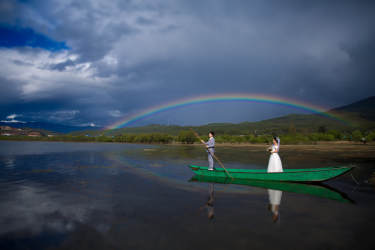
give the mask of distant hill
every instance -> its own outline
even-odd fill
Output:
[[[49,137],[58,135],[58,133],[49,131],[42,129],[22,128],[13,127],[8,125],[4,126],[0,125],[1,136],[28,136],[32,137],[47,136]]]
[[[170,125],[172,126],[154,124],[140,127],[129,127],[111,130],[102,130],[96,127],[81,127],[42,122],[15,123],[9,124],[0,121],[0,125],[5,126],[9,125],[18,128],[26,128],[40,129],[62,133],[69,133],[72,135],[87,135],[96,136],[100,135],[113,136],[126,133],[132,134],[149,133],[163,133],[177,136],[180,131],[192,128],[201,134],[206,134],[209,130],[213,130],[219,134],[241,135],[248,134],[282,134],[294,132],[308,133],[326,130],[351,131],[358,129],[366,131],[375,130],[375,97],[370,97],[345,106],[335,108],[327,112],[341,117],[343,121],[337,120],[324,116],[316,114],[292,114],[284,116],[256,122],[244,122],[236,124],[230,123],[215,123],[198,126],[186,126]]]
[[[177,135],[182,130],[187,130],[191,128],[202,134],[207,133],[210,129],[220,134],[242,135],[243,134],[283,134],[293,132],[299,132],[306,133],[331,130],[346,131],[352,131],[356,129],[367,130],[375,130],[375,97],[370,97],[363,100],[344,106],[329,110],[328,112],[341,118],[341,121],[317,114],[293,114],[256,122],[244,122],[236,124],[228,123],[216,123],[199,126],[182,126],[174,125],[170,126],[157,124],[138,127],[129,127],[112,130],[100,131],[86,131],[85,133],[93,135],[117,135],[127,133],[137,134],[142,133],[165,133],[173,135]],[[78,132],[75,134],[80,134],[83,132]]]
[[[371,121],[375,121],[375,96],[370,97],[357,102],[344,106],[336,108],[331,110],[331,112],[342,113],[351,113],[363,119]]]
[[[199,126],[179,126],[175,125],[169,126],[156,124],[139,127],[122,128],[113,130],[102,130],[80,131],[72,132],[71,135],[85,135],[87,134],[93,136],[103,135],[108,136],[114,136],[122,134],[136,134],[163,133],[171,135],[178,135],[180,131],[192,128],[200,134],[207,134],[208,131],[212,130],[219,134],[237,135],[256,134],[278,134],[278,135],[296,132],[307,133],[319,132],[332,130],[343,131],[352,131],[359,128],[358,126],[352,126],[339,121],[317,115],[308,115],[294,114],[286,116],[271,119],[257,122],[245,122],[236,124],[228,123],[216,123]],[[375,123],[367,124],[366,128],[371,128],[375,129]]]
[[[95,130],[99,129],[96,127],[92,127],[86,126],[88,127],[72,126],[59,124],[44,122],[0,122],[0,126],[10,126],[16,128],[25,128],[38,129],[56,132],[61,133],[69,133],[74,131],[91,130]]]

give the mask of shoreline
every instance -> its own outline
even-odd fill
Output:
[[[343,143],[324,142],[316,144],[303,144],[285,145],[281,144],[280,156],[285,166],[296,168],[301,165],[308,165],[313,167],[317,164],[333,165],[342,164],[359,164],[373,166],[375,159],[375,143],[368,144],[352,143],[345,142]],[[265,144],[246,144],[218,143],[216,146],[216,151],[222,161],[229,162],[234,159],[245,164],[249,162],[248,158],[250,157],[252,163],[257,162],[262,165],[267,164],[269,154],[266,150],[269,145]],[[194,144],[183,144],[179,143],[161,144],[124,143],[116,142],[97,142],[63,141],[53,141],[31,140],[36,142],[66,143],[72,143],[81,144],[84,148],[89,146],[89,144],[85,145],[84,143],[89,143],[92,145],[102,143],[103,146],[108,145],[137,145],[140,150],[153,154],[151,155],[159,154],[164,157],[167,151],[173,155],[180,158],[183,151],[188,152],[197,150],[202,152],[201,156],[204,157],[205,154],[203,145],[198,143]],[[16,140],[7,140],[7,142],[15,141],[19,144],[21,149],[24,141]],[[70,147],[67,144],[61,147]],[[17,145],[12,146],[17,148]]]
[[[375,147],[375,142],[368,142],[364,145],[362,142],[346,141],[317,141],[315,142],[306,143],[286,144],[282,144],[283,148],[296,147],[296,146],[301,147],[307,147],[311,148],[318,147],[332,147],[336,146],[341,147],[351,147],[355,146],[368,147]],[[19,140],[5,139],[1,138],[0,141],[4,141],[33,142],[56,142],[79,143],[106,143],[123,144],[146,145],[156,145],[179,146],[194,146],[200,147],[204,146],[200,143],[196,142],[192,144],[182,143],[178,142],[164,143],[149,143],[115,142],[95,141],[91,141],[57,140],[39,140],[35,139],[25,140]],[[271,144],[263,143],[232,143],[227,142],[223,143],[216,143],[217,146],[228,147],[246,147],[263,148],[268,146]]]

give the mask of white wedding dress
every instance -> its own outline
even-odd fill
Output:
[[[271,156],[270,156],[268,165],[267,172],[283,172],[283,170],[281,160],[278,154],[279,146],[272,145],[272,147]]]

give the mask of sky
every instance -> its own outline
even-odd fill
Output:
[[[33,121],[44,121],[79,126],[107,126],[149,108],[182,99],[205,95],[234,93],[271,95],[305,102],[328,109],[347,104],[375,95],[375,55],[375,1],[318,0],[314,1],[216,0],[83,0],[79,1],[67,0],[0,0],[0,120],[12,122]],[[276,105],[255,103],[210,103],[190,106],[161,113],[138,122],[134,126],[152,123],[194,125],[216,122],[231,122],[254,121],[303,111]]]

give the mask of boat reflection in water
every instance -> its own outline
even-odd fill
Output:
[[[279,208],[281,201],[282,195],[282,191],[290,192],[295,193],[306,194],[322,198],[324,198],[346,203],[353,203],[353,201],[347,197],[347,195],[329,186],[321,184],[310,184],[287,182],[265,181],[258,180],[238,179],[227,178],[208,176],[194,175],[190,181],[203,182],[210,183],[209,192],[210,195],[208,201],[205,205],[207,209],[209,218],[213,218],[214,214],[213,210],[214,192],[214,188],[213,183],[228,184],[234,184],[251,186],[263,188],[268,190],[269,198],[269,209],[272,213],[272,218],[274,222],[278,221],[280,216]]]
[[[195,175],[189,180],[191,181],[226,184],[234,184],[250,186],[283,191],[295,193],[307,194],[323,198],[340,201],[340,202],[353,203],[353,201],[347,197],[347,195],[327,185],[321,184],[310,184],[289,182],[267,181],[258,180],[242,179],[235,179],[218,177],[208,176]]]

